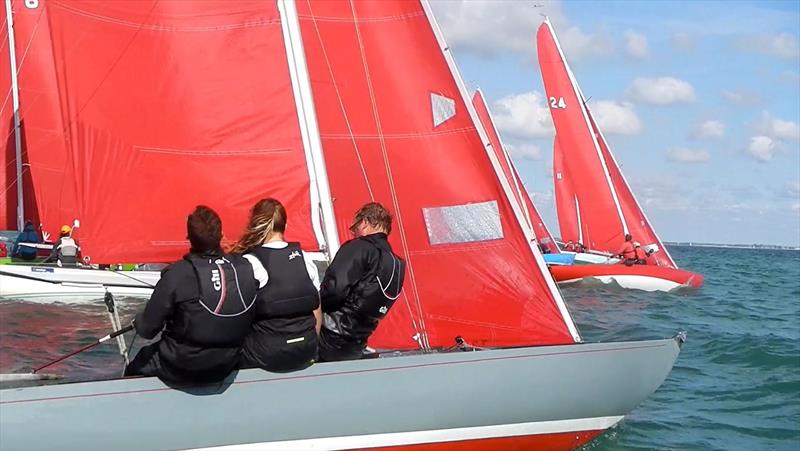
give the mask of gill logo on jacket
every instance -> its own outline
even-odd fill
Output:
[[[214,268],[211,272],[211,279],[213,287],[216,291],[220,291],[221,289],[221,275],[219,270]]]
[[[299,257],[301,256],[300,252],[296,251],[294,251],[289,255],[288,260],[290,260],[290,261],[297,257]]]

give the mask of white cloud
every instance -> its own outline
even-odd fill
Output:
[[[763,135],[765,135],[775,139],[784,140],[800,140],[800,126],[794,122],[773,117],[766,111],[762,111],[760,119],[755,124],[756,130]]]
[[[453,0],[431,2],[436,18],[442,29],[448,43],[452,47],[487,57],[492,57],[505,52],[511,52],[532,56],[536,53],[535,31],[542,22],[542,15],[548,15],[556,30],[563,50],[570,61],[576,61],[589,57],[609,54],[613,49],[608,33],[602,30],[596,33],[587,33],[568,22],[561,7],[561,2],[544,0],[535,2],[507,0]]]
[[[543,94],[537,91],[518,94],[513,94],[502,98],[493,103],[492,110],[497,127],[501,132],[516,138],[532,138],[551,137],[554,133],[551,117]]]
[[[522,144],[504,143],[507,150],[512,157],[517,158],[532,160],[538,160],[542,158],[542,151],[538,146],[530,144]]]
[[[774,154],[775,146],[773,139],[767,136],[752,136],[747,150],[749,154],[759,162],[767,162],[771,160]]]
[[[627,53],[631,58],[641,60],[648,58],[648,44],[646,36],[628,29],[624,34],[625,40],[626,41],[625,48]]]
[[[670,77],[662,77],[658,78],[636,78],[625,94],[631,99],[639,102],[662,105],[681,103],[692,103],[695,99],[695,94],[692,85],[688,82]]]
[[[800,58],[800,44],[797,37],[793,33],[785,33],[752,35],[745,37],[738,42],[738,47],[743,50],[754,52],[785,59],[795,59]]]
[[[693,36],[685,32],[678,32],[672,35],[672,43],[675,48],[682,50],[692,50],[696,46]]]
[[[795,202],[790,205],[790,207],[791,211],[795,213],[800,213],[800,202]]]
[[[722,138],[724,135],[725,127],[722,122],[715,120],[707,120],[698,124],[692,132],[691,136],[699,139],[712,138]]]
[[[675,148],[667,151],[667,158],[671,161],[685,163],[702,163],[710,161],[711,157],[710,153],[704,150],[694,150],[682,148]]]
[[[592,103],[590,107],[592,114],[596,121],[601,131],[605,134],[614,134],[631,135],[639,133],[642,127],[641,122],[633,109],[633,104],[626,102],[607,101],[601,100]]]
[[[720,93],[724,99],[731,103],[739,105],[753,105],[759,103],[759,96],[755,93],[743,90],[732,91],[730,90],[724,90]]]

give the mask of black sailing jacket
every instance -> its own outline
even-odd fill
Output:
[[[405,262],[393,253],[385,233],[376,233],[348,241],[341,247],[333,261],[326,271],[320,290],[322,310],[326,315],[323,327],[345,338],[349,341],[365,345],[368,338],[391,307],[401,291],[405,273]]]

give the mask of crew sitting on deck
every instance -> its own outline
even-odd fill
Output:
[[[35,259],[37,255],[37,248],[32,246],[26,246],[22,243],[36,244],[39,243],[39,236],[35,229],[32,221],[26,221],[23,230],[16,238],[12,252],[12,257],[21,259],[27,261],[31,261]]]
[[[78,262],[78,258],[80,253],[80,248],[77,242],[72,237],[72,228],[68,225],[63,225],[60,230],[59,240],[54,245],[51,253],[44,262],[56,262],[58,266],[76,266]]]
[[[620,248],[616,255],[618,255],[626,266],[630,266],[636,263],[636,258],[635,247],[632,240],[632,236],[629,234],[625,234],[625,241]]]
[[[634,241],[635,264],[647,265],[648,254],[645,249],[641,247],[640,243]]]
[[[243,346],[240,367],[245,368],[259,367],[268,371],[283,372],[299,370],[310,366],[317,358],[319,324],[321,315],[319,305],[319,276],[316,266],[305,254],[298,243],[288,243],[283,239],[287,221],[287,214],[283,205],[275,199],[268,198],[260,201],[253,207],[248,225],[242,236],[231,250],[236,253],[246,252],[244,257],[252,264],[254,275],[262,289],[259,294],[255,309],[256,318]]]
[[[162,331],[161,338],[158,342],[142,348],[126,369],[126,375],[139,375],[156,376],[169,383],[206,383],[222,381],[237,367],[242,345],[254,319],[258,283],[254,277],[251,264],[244,257],[222,253],[220,246],[222,226],[219,216],[210,208],[199,205],[187,218],[187,232],[191,247],[190,252],[179,261],[165,268],[144,310],[135,317],[134,326],[140,336],[150,340]]]
[[[387,313],[401,293],[405,270],[405,262],[394,254],[388,241],[392,219],[390,214],[380,203],[368,203],[357,212],[350,230],[356,238],[347,242],[341,247],[325,273],[320,292],[323,314],[323,322],[320,338],[319,356],[321,361],[352,360],[361,358],[366,347],[368,338],[377,327],[379,322]]]

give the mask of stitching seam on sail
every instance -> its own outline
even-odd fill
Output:
[[[316,18],[314,15],[310,0],[306,0],[307,5],[311,13],[310,15],[323,55],[329,75],[331,78],[334,89],[336,93],[338,102],[344,118],[349,134],[352,138],[352,143],[361,171],[371,201],[375,200],[362,159],[360,151],[356,142],[345,106],[328,57],[324,42],[322,38]]]
[[[383,138],[382,128],[376,102],[368,64],[357,18],[354,1],[350,0],[350,7],[354,22],[353,24],[356,32],[362,62],[373,112],[376,128],[381,146],[381,151],[383,158],[394,209],[397,217],[401,242],[404,252],[408,259],[407,266],[415,298],[415,303],[419,313],[419,322],[423,331],[420,344],[423,344],[423,350],[428,350],[427,336],[420,298],[415,278],[409,250],[405,233],[400,209],[387,152],[385,140]]]

